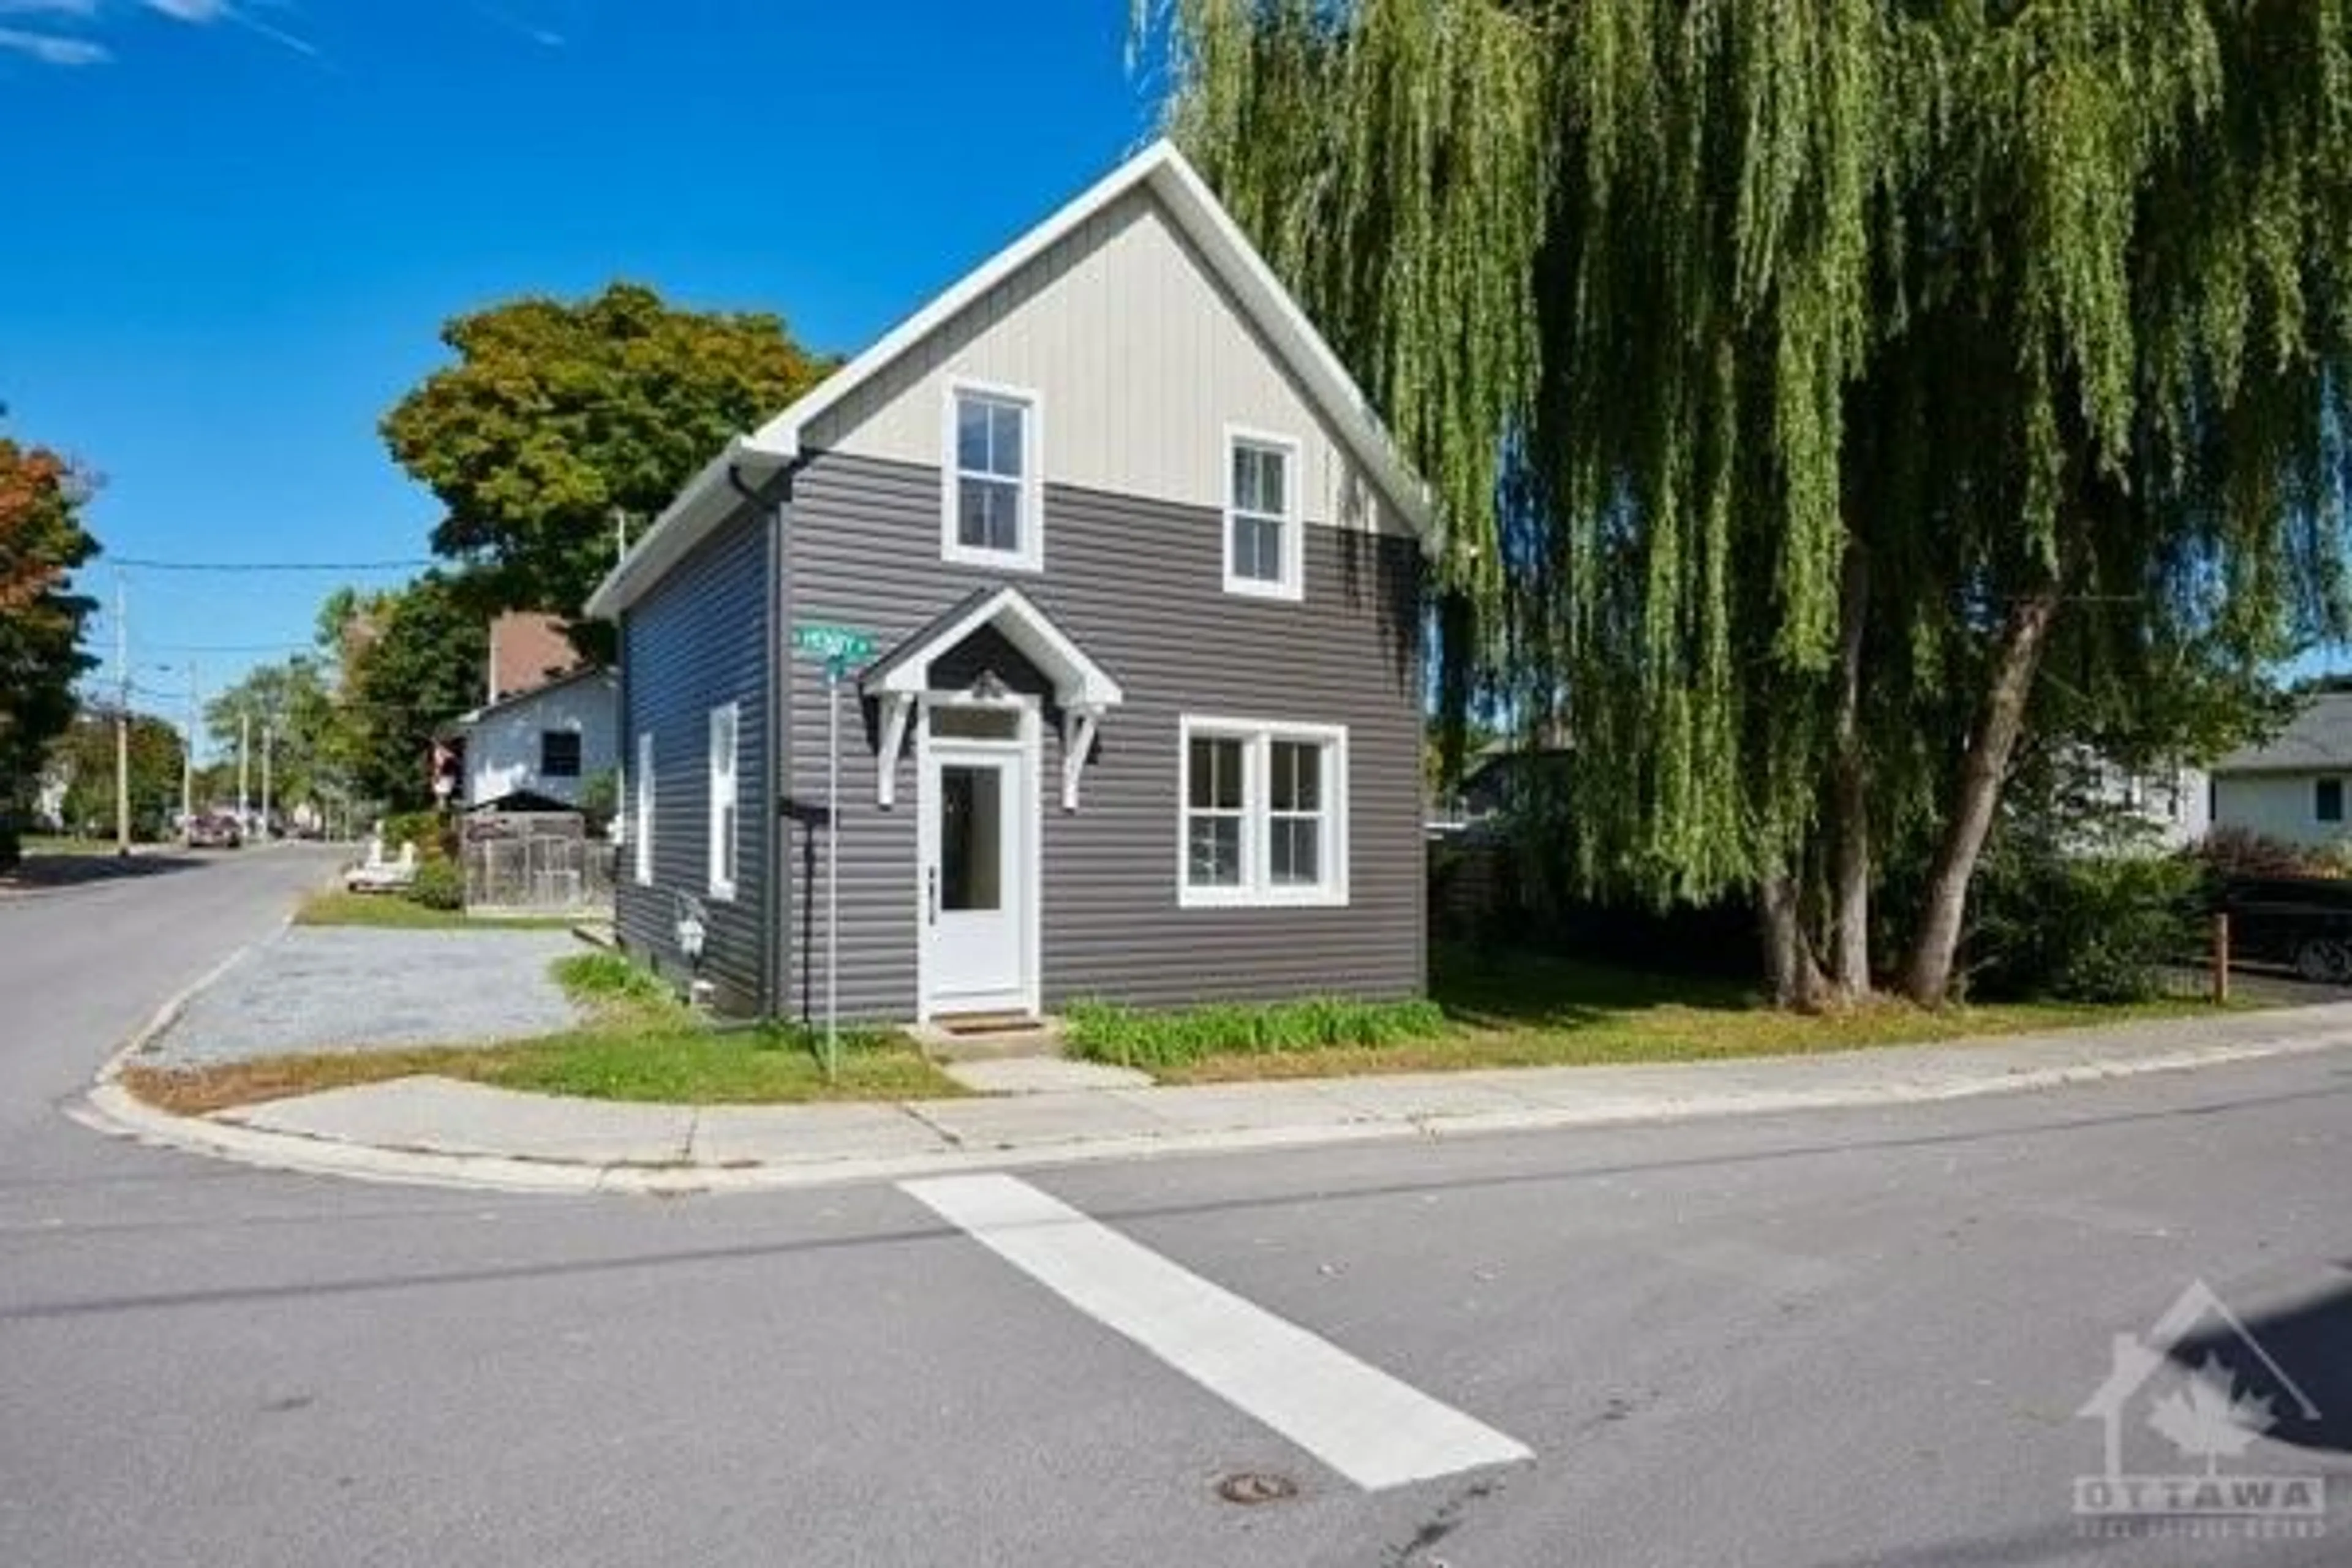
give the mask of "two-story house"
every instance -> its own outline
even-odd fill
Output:
[[[1152,1005],[1307,994],[1404,995],[1425,984],[1419,585],[1429,503],[1348,374],[1194,171],[1165,142],[1128,162],[707,466],[599,587],[587,609],[619,624],[625,818],[616,916],[623,943],[673,975],[693,967],[727,1010],[812,1017],[823,1009],[832,950],[844,1016],[897,1020],[1044,1012],[1077,997]],[[844,629],[871,642],[830,689],[825,660],[794,654],[795,630]],[[837,757],[839,861],[828,867],[827,787]],[[690,965],[679,935],[690,912],[702,951]],[[828,875],[837,876],[838,931],[826,929]]]

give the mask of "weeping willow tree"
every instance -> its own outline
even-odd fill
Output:
[[[1441,687],[1454,716],[1475,697],[1515,723],[1562,727],[1590,764],[1568,774],[1580,879],[1666,900],[1754,895],[1777,994],[1801,1005],[1867,992],[1876,974],[1931,1005],[1949,991],[1969,886],[2021,736],[2058,692],[2125,731],[2136,700],[2191,667],[2253,671],[2300,639],[2342,628],[2347,379],[2352,353],[2352,0],[1139,0],[1139,30],[1171,66],[1170,127],[1358,374],[1440,502]],[[1892,910],[1887,866],[1915,866]]]

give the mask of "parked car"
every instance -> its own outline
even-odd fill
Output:
[[[2230,879],[2221,888],[2221,905],[2231,916],[2231,948],[2234,960],[2286,965],[2308,981],[2335,984],[2352,983],[2352,880],[2274,877]]]
[[[236,818],[227,813],[211,813],[198,816],[190,822],[187,832],[187,842],[190,847],[236,848],[241,847],[243,837]]]

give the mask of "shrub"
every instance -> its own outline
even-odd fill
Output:
[[[2126,856],[2071,858],[2042,856],[1990,860],[1979,884],[1969,954],[1972,989],[2002,997],[2045,996],[2100,1003],[2143,1000],[2160,992],[2162,967],[2197,951],[2201,940],[2204,874],[2194,859]]]
[[[2193,851],[2199,859],[2214,873],[2226,878],[2263,878],[2343,875],[2341,868],[2329,867],[2326,857],[2298,845],[2237,826],[2217,826]]]
[[[404,894],[410,900],[427,909],[448,911],[460,910],[464,905],[464,876],[458,867],[447,858],[423,859]]]
[[[575,1000],[611,1003],[629,1003],[643,1005],[668,1005],[677,1000],[671,987],[656,974],[620,952],[601,951],[575,954],[557,960],[552,967],[557,983]]]
[[[1088,1059],[1138,1067],[1175,1066],[1214,1053],[1285,1054],[1334,1047],[1389,1046],[1443,1034],[1448,1026],[1442,1010],[1432,1001],[1373,1002],[1338,998],[1312,998],[1272,1004],[1213,1004],[1179,1011],[1148,1012],[1101,1002],[1077,1002],[1066,1008],[1067,1042],[1074,1054]]]

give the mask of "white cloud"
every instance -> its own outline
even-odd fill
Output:
[[[107,63],[112,59],[111,52],[100,45],[88,40],[9,28],[0,28],[0,49],[20,53],[44,64],[61,67],[82,67]]]
[[[57,17],[88,18],[96,15],[97,0],[0,0],[0,16],[42,16]]]
[[[200,25],[213,22],[231,14],[231,7],[223,0],[142,0],[147,7],[180,21]]]

